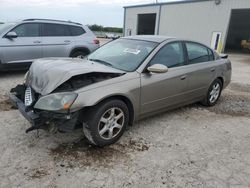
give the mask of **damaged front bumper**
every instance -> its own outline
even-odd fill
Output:
[[[19,109],[19,110],[22,114],[32,125],[32,127],[28,128],[26,131],[26,133],[33,130],[38,128],[39,127],[40,127],[39,123],[40,125],[39,115],[34,113],[32,110],[28,111],[27,110],[23,102],[13,94],[11,92],[10,94],[10,100],[13,106],[14,106]]]
[[[26,119],[30,122],[32,126],[26,130],[26,133],[38,129],[42,129],[46,130],[50,132],[56,132],[57,130],[63,132],[70,132],[74,130],[77,122],[79,113],[78,112],[70,113],[71,112],[60,113],[48,111],[42,111],[36,112],[33,108],[29,107],[26,107],[23,101],[19,98],[17,96],[15,93],[10,93],[9,97],[11,102],[13,106],[17,107],[18,109]]]

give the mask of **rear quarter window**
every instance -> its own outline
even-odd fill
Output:
[[[79,36],[87,32],[81,27],[75,26],[69,26],[69,30],[70,30],[72,36]]]
[[[214,60],[214,56],[211,50],[208,48],[198,43],[190,42],[186,42],[187,53],[188,55],[188,60],[189,64],[193,64],[205,62],[212,61]]]
[[[212,50],[210,49],[208,49],[209,59],[210,61],[214,61],[215,57],[214,59],[214,54]]]

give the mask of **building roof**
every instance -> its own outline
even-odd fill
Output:
[[[166,2],[155,3],[145,4],[134,5],[128,6],[124,6],[124,8],[133,8],[140,7],[155,6],[164,5],[177,4],[192,3],[200,2],[213,1],[211,0],[174,0],[176,1]]]
[[[158,35],[133,35],[135,36],[130,36],[124,37],[122,38],[129,39],[142,40],[147,41],[160,43],[166,40],[173,39],[173,37],[164,36]]]

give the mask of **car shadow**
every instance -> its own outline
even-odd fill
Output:
[[[27,71],[28,70],[13,70],[11,71],[0,71],[0,79],[2,77],[6,77],[19,76],[20,74],[20,76],[25,74]]]

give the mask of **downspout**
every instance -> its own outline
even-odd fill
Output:
[[[162,4],[159,4],[159,11],[158,20],[157,31],[157,35],[159,35],[160,22],[161,16],[161,10]]]
[[[123,36],[125,36],[125,27],[126,13],[126,7],[124,7],[124,14],[123,27]]]

